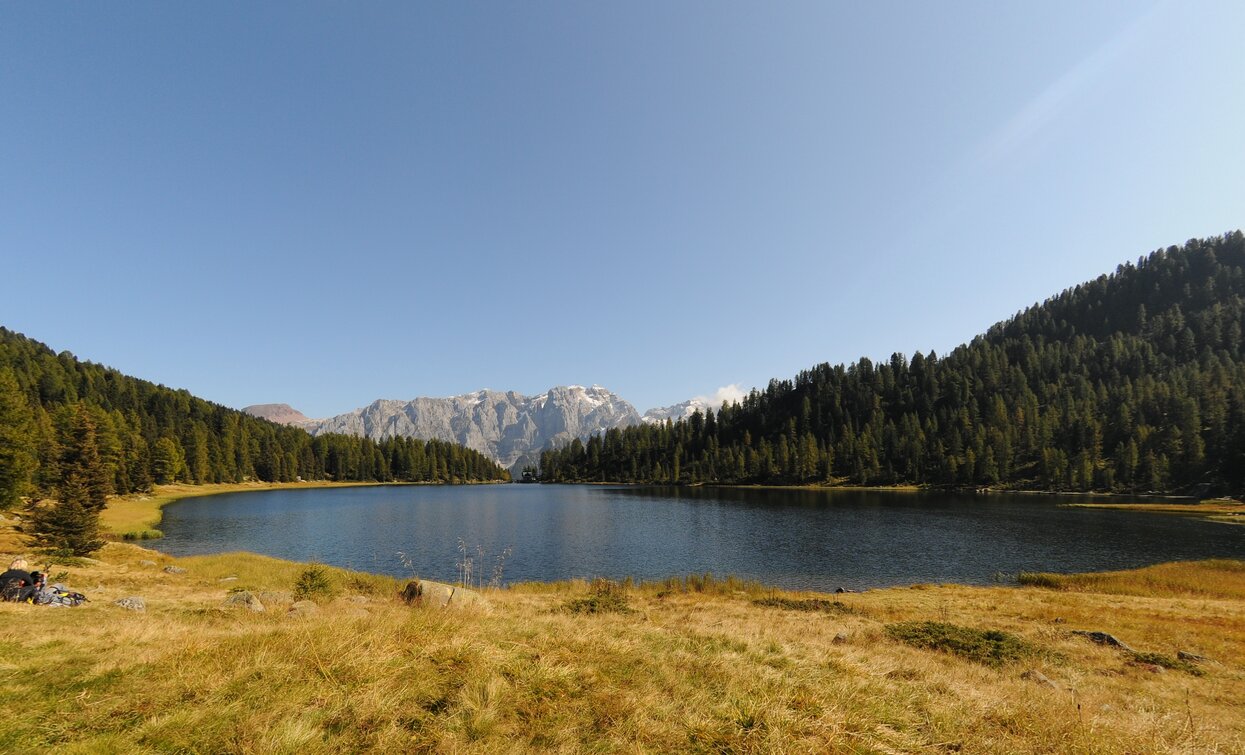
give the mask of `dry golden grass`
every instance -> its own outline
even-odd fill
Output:
[[[1112,509],[1164,514],[1200,517],[1231,524],[1245,524],[1245,503],[1233,500],[1205,500],[1191,503],[1076,503],[1060,504],[1066,507]]]
[[[1183,564],[1111,575],[1106,593],[1086,581],[1066,590],[918,586],[836,596],[774,591],[749,583],[695,579],[625,587],[628,612],[581,614],[566,609],[594,589],[583,583],[523,585],[488,593],[487,607],[452,611],[409,607],[395,600],[397,580],[330,570],[344,594],[305,618],[287,615],[288,593],[305,566],[243,553],[175,560],[122,542],[103,549],[99,562],[67,569],[70,583],[93,599],[76,610],[0,604],[0,704],[14,712],[0,721],[0,751],[11,752],[609,752],[1245,752],[1245,603],[1239,595],[1244,564]],[[1036,648],[1036,655],[996,668],[887,638],[888,624],[928,621],[1009,632]],[[1109,631],[1138,650],[1173,655],[1181,649],[1207,657],[1198,674],[1152,668],[1070,633],[1072,629]],[[229,588],[240,586],[265,594],[270,610],[260,613],[221,607]],[[1216,585],[1213,596],[1153,585],[1193,583],[1202,577]],[[111,601],[132,594],[146,598],[146,613],[126,611]],[[836,599],[851,610],[798,610]],[[189,572],[169,575],[159,567],[174,562]],[[1157,583],[1152,575],[1170,570],[1182,576]],[[1022,675],[1040,670],[1055,688]],[[1122,594],[1131,582],[1142,595]]]
[[[1245,562],[1221,559],[1192,562],[1177,562],[1160,564],[1135,570],[1078,574],[1030,573],[1022,575],[1022,581],[1057,589],[1100,593],[1157,597],[1205,598],[1237,600],[1245,600]]]

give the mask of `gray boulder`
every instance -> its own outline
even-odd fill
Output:
[[[264,605],[255,595],[245,589],[229,593],[223,604],[227,607],[244,608],[254,612],[262,612],[266,610]]]
[[[468,606],[485,606],[488,602],[476,591],[447,584],[425,580],[409,582],[402,594],[402,599],[410,605],[421,605],[439,608],[456,608]]]
[[[163,570],[165,573],[178,575],[187,573],[187,570],[184,568],[172,565],[164,566]]]
[[[125,609],[137,612],[145,612],[145,600],[141,597],[133,596],[131,597],[126,597],[113,601],[113,604]]]

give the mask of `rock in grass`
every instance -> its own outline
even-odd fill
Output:
[[[294,603],[287,612],[287,615],[294,617],[303,617],[311,615],[317,612],[319,608],[315,602],[310,600],[301,600]]]
[[[1021,678],[1030,680],[1055,690],[1059,690],[1058,686],[1041,672],[1035,669],[1031,669],[1021,674]]]
[[[1204,663],[1208,661],[1206,657],[1191,652],[1180,650],[1177,653],[1177,659],[1191,663]]]
[[[138,612],[145,612],[145,600],[141,597],[133,596],[131,597],[126,597],[113,601],[113,604],[125,609]]]
[[[245,589],[229,593],[223,604],[227,607],[235,607],[240,608],[244,607],[254,612],[262,612],[266,610],[264,605],[255,595]]]
[[[163,570],[165,573],[174,574],[184,574],[188,571],[184,568],[172,565],[164,566]]]
[[[476,591],[447,584],[425,580],[421,580],[419,584],[420,592],[417,600],[411,604],[416,604],[440,608],[457,608],[472,605],[481,606],[486,605],[486,601],[481,594]]]
[[[1132,648],[1117,638],[1110,634],[1105,632],[1097,631],[1073,630],[1071,633],[1075,635],[1082,636],[1098,644],[1116,647],[1127,652],[1133,652]]]
[[[155,561],[143,559],[138,562],[138,566],[149,567],[153,567],[157,565]]]

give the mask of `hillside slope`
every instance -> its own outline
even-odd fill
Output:
[[[180,482],[204,483],[333,479],[340,481],[452,481],[508,479],[507,473],[478,452],[445,441],[397,438],[378,443],[366,438],[327,434],[314,438],[302,429],[281,426],[196,397],[184,390],[176,390],[122,374],[115,369],[79,360],[66,350],[57,354],[45,345],[0,326],[0,403],[11,411],[1,419],[7,443],[28,446],[38,458],[31,492],[50,495],[56,486],[60,444],[75,406],[81,403],[90,412],[111,491],[120,494],[149,489],[153,483]]]
[[[1245,489],[1245,239],[1240,231],[1157,252],[1029,308],[944,357],[933,354],[895,355],[880,365],[863,358],[853,365],[818,365],[789,380],[774,380],[739,403],[673,423],[611,431],[542,455],[542,478],[554,481],[582,480],[796,484],[823,482],[1039,487],[1054,490],[1098,490],[1219,492]]]

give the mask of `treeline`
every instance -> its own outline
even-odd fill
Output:
[[[880,365],[863,358],[852,366],[821,364],[788,380],[775,380],[736,403],[679,421],[614,430],[541,454],[541,477],[547,481],[804,484],[817,482],[1035,487],[1052,490],[1179,491],[1203,484],[1238,491],[1245,487],[1245,239],[1240,232],[1161,250],[1029,308],[944,357],[896,354]]]
[[[302,429],[280,426],[192,396],[186,390],[175,390],[121,374],[116,370],[78,359],[68,352],[55,353],[43,344],[0,327],[0,496],[11,505],[18,495],[54,495],[62,483],[61,456],[80,410],[85,410],[92,426],[110,493],[145,491],[154,483],[182,482],[197,483],[310,480],[432,482],[451,483],[510,479],[508,473],[484,455],[453,443],[396,438],[379,441],[339,434],[313,437]]]

